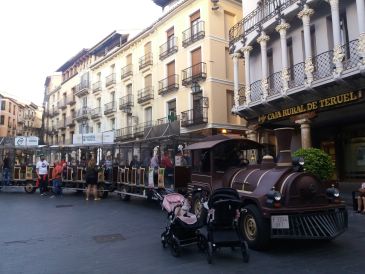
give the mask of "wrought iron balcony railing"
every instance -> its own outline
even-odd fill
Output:
[[[263,81],[259,80],[254,82],[251,84],[251,102],[259,101],[261,98],[263,94],[262,86],[262,82]]]
[[[104,105],[104,113],[105,115],[110,114],[116,111],[116,103],[117,102],[113,101],[111,102],[110,102]]]
[[[186,47],[205,37],[205,23],[204,21],[200,21],[195,23],[191,26],[191,27],[183,32],[183,39],[182,43],[183,47]]]
[[[133,75],[133,66],[134,65],[130,64],[126,66],[121,69],[121,78],[122,80],[128,77]]]
[[[63,109],[67,108],[67,99],[66,98],[61,100],[58,102],[58,107],[63,110]]]
[[[64,130],[65,128],[66,130],[67,125],[67,121],[65,120],[61,120],[59,121],[58,122],[58,129]]]
[[[71,127],[72,126],[76,125],[75,124],[75,117],[67,117],[66,120],[66,125]]]
[[[205,80],[207,75],[206,70],[206,63],[202,62],[200,62],[182,71],[182,85],[185,86],[189,85],[193,82],[197,82],[203,80]]]
[[[140,104],[144,103],[154,98],[154,88],[151,86],[147,87],[145,87],[145,88],[138,91],[138,95],[137,102]]]
[[[97,107],[95,108],[90,110],[90,114],[92,119],[96,119],[101,117],[102,114],[101,107]]]
[[[342,46],[342,50],[345,55],[344,62],[343,61],[344,70],[353,69],[351,68],[357,67],[360,62],[359,44],[359,40],[357,39],[349,42]]]
[[[120,97],[119,109],[124,111],[125,112],[130,112],[132,107],[134,106],[134,99],[132,94],[130,94],[125,96],[121,98]]]
[[[72,105],[76,103],[75,95],[71,94],[67,97],[67,104]]]
[[[179,89],[179,75],[175,74],[173,75],[171,75],[164,79],[159,81],[159,86],[158,93],[159,95],[163,95],[171,91],[174,91]]]
[[[208,122],[208,108],[206,107],[199,107],[201,108],[196,108],[181,112],[181,125],[182,127],[186,127],[198,125],[203,124]]]
[[[246,101],[246,88],[247,87],[244,86],[240,87],[239,92],[239,105],[243,105]]]
[[[301,62],[289,68],[290,79],[288,84],[289,88],[293,88],[304,85],[304,82],[306,78],[305,71],[305,63],[303,62]]]
[[[180,116],[175,114],[174,112],[173,114],[171,114],[166,117],[160,118],[156,120],[155,125],[159,125],[171,123],[176,121],[180,121]]]
[[[133,126],[127,126],[127,127],[119,129],[116,130],[116,135],[115,133],[116,138],[120,140],[133,138]]]
[[[111,73],[111,74],[107,76],[105,80],[106,82],[105,81],[106,87],[107,87],[116,83],[116,75],[115,73]]]
[[[282,11],[288,7],[298,2],[298,0],[267,0],[261,5],[246,16],[240,21],[230,29],[229,34],[230,45],[240,40],[248,34],[255,30],[258,26],[271,19],[274,18],[277,13]]]
[[[139,59],[139,70],[141,70],[149,66],[152,66],[153,64],[153,56],[152,52],[150,52],[148,53]]]
[[[96,81],[98,82],[93,83],[92,88],[92,90],[94,93],[102,90],[102,85],[101,81]]]
[[[333,50],[325,52],[324,52],[316,56],[312,59],[312,62],[314,67],[313,76],[313,80],[316,80],[331,76],[332,76],[334,68],[333,59]]]
[[[178,51],[178,40],[176,36],[169,38],[167,42],[160,46],[160,52],[159,59],[162,60],[170,56]]]
[[[83,96],[89,93],[90,86],[90,82],[88,81],[82,81],[80,84],[76,85],[74,92],[74,96],[75,95],[79,97]]]
[[[268,77],[268,82],[269,86],[268,95],[271,96],[278,94],[280,94],[282,89],[282,72],[280,71],[275,73],[274,73]]]
[[[81,109],[77,110],[75,119],[78,121],[81,120],[86,120],[90,117],[88,117],[90,112],[90,109],[86,107],[82,107]]]

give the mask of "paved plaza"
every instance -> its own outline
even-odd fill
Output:
[[[198,247],[192,246],[183,250],[181,257],[177,258],[172,256],[169,249],[163,249],[160,242],[160,235],[167,221],[166,215],[157,204],[133,198],[128,202],[124,202],[114,195],[105,200],[97,201],[85,201],[82,196],[67,192],[63,198],[40,197],[38,193],[26,195],[23,191],[7,189],[0,192],[0,273],[48,274],[67,273],[159,273],[304,273],[363,273],[365,262],[362,258],[365,250],[365,216],[353,213],[349,207],[349,230],[333,242],[293,241],[274,241],[271,250],[264,252],[250,251],[251,259],[248,264],[243,263],[238,250],[222,249],[216,254],[212,265],[208,265],[205,254],[198,251]]]

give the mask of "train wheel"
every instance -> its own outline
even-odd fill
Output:
[[[193,205],[193,212],[196,216],[198,220],[203,222],[204,223],[206,222],[207,214],[207,210],[204,208],[203,203],[203,198],[202,193],[195,193],[193,197],[192,203]]]
[[[241,217],[241,229],[244,237],[249,247],[256,250],[262,250],[268,247],[270,236],[270,232],[268,223],[262,216],[258,208],[254,205],[248,205],[244,208],[248,211]]]
[[[36,187],[34,187],[32,183],[28,182],[27,182],[24,188],[25,192],[29,194],[31,194],[35,192],[36,191]]]
[[[130,195],[123,193],[121,193],[120,196],[123,201],[129,201],[130,199]],[[124,185],[121,186],[121,191],[123,192],[127,192],[128,190],[126,186]]]

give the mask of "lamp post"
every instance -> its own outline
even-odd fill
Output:
[[[197,93],[201,91],[201,88],[198,82],[193,82],[191,86],[191,89],[193,94]]]

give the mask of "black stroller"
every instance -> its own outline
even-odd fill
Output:
[[[190,245],[197,244],[198,248],[202,251],[206,249],[207,243],[206,238],[201,234],[199,230],[204,224],[197,222],[197,218],[195,215],[188,212],[190,208],[188,202],[182,194],[175,193],[165,195],[163,201],[162,206],[168,213],[169,224],[166,227],[165,231],[161,235],[161,242],[164,249],[168,244],[171,248],[172,256],[178,257],[180,255],[181,247]]]
[[[212,256],[217,248],[226,247],[231,247],[233,251],[235,247],[239,247],[242,253],[243,261],[248,263],[249,259],[248,247],[247,244],[239,230],[238,224],[242,207],[242,203],[236,190],[231,188],[221,188],[214,191],[210,197],[207,205],[208,205],[209,210],[207,222],[208,251],[207,249],[208,258],[208,263],[212,264]]]

